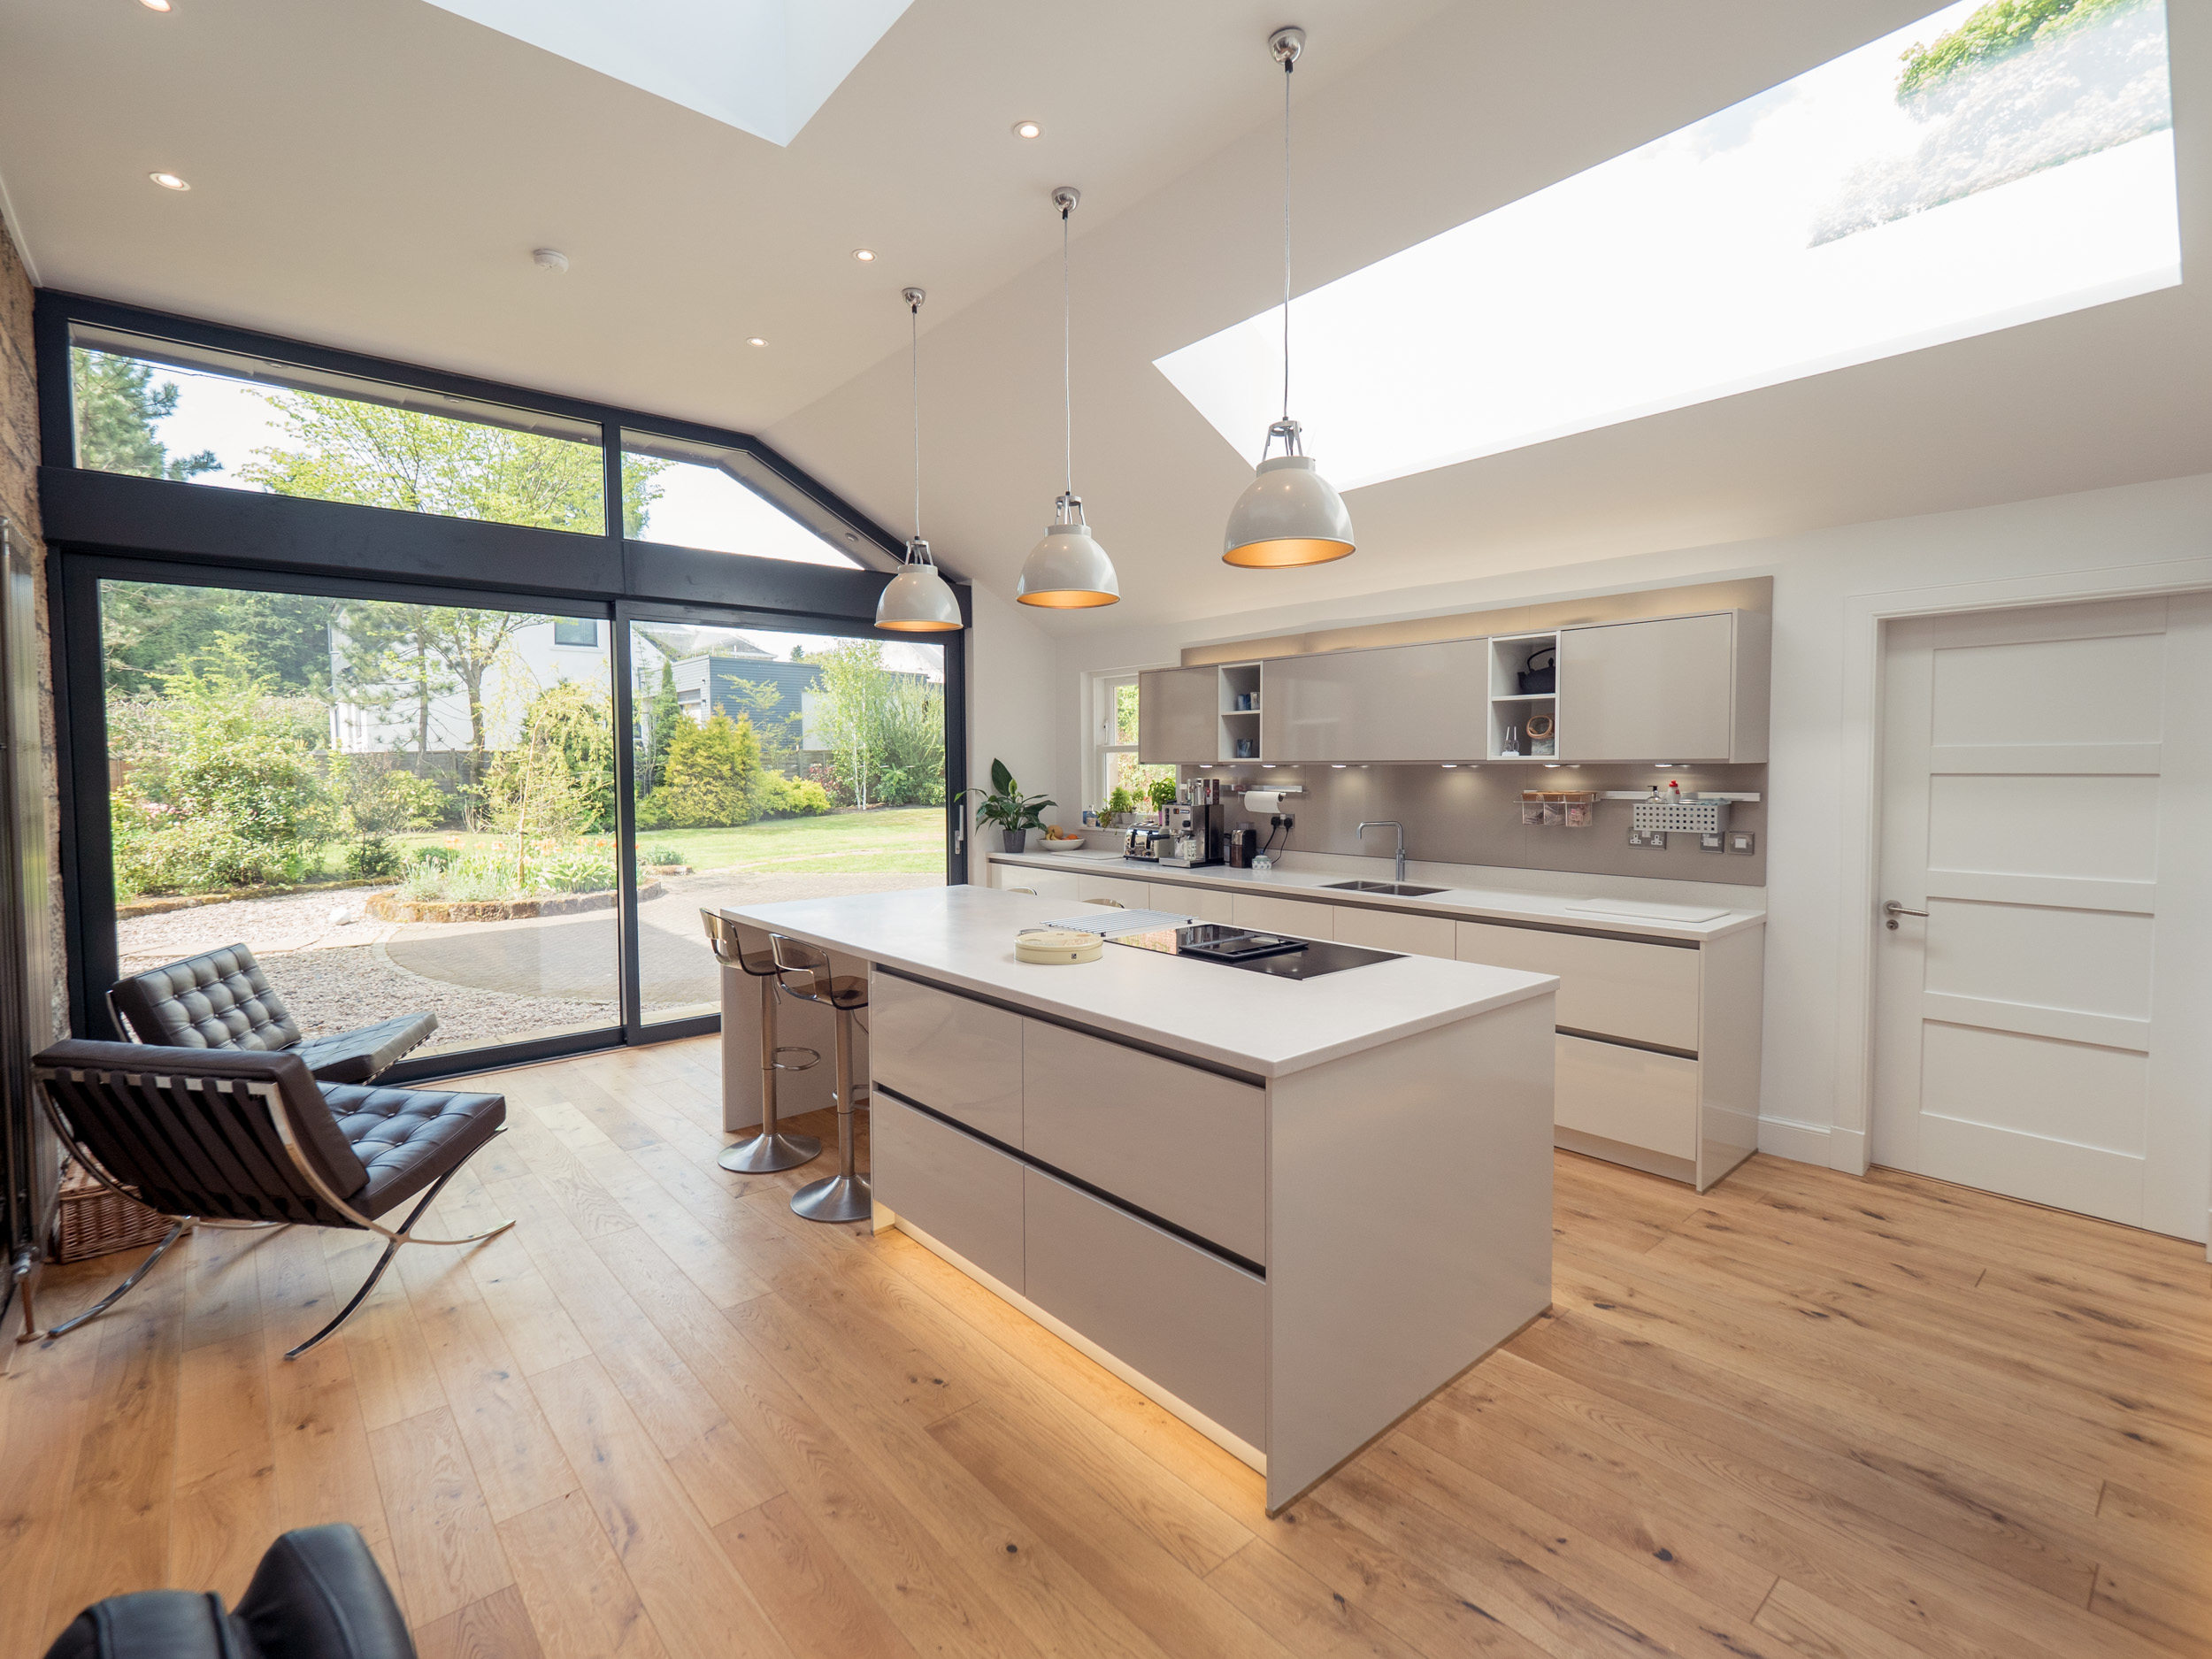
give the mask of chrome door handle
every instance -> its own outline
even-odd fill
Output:
[[[1930,913],[1924,910],[1916,910],[1906,907],[1900,901],[1886,901],[1883,909],[1887,919],[1886,925],[1892,931],[1897,930],[1900,925],[1898,918],[1908,916],[1926,918]]]

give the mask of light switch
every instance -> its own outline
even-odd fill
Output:
[[[1719,832],[1700,833],[1700,851],[1719,853],[1724,851],[1724,836]]]
[[[1735,855],[1753,855],[1756,849],[1756,833],[1747,831],[1731,831],[1726,833],[1727,852]]]

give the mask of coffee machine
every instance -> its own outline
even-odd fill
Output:
[[[1223,818],[1225,809],[1219,780],[1209,778],[1191,780],[1179,787],[1177,803],[1164,810],[1164,818],[1167,834],[1157,853],[1158,864],[1182,869],[1223,864],[1225,837]]]

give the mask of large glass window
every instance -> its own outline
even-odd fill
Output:
[[[304,369],[266,359],[81,326],[72,331],[71,373],[78,466],[279,495],[595,534],[605,534],[604,474],[600,430],[594,423]],[[626,522],[640,522],[632,503],[626,502]]]
[[[641,1004],[648,1023],[719,1011],[719,974],[697,919],[702,908],[943,885],[946,878],[945,652],[941,645],[677,623],[632,624]]]
[[[441,1023],[424,1056],[619,1025],[612,690],[606,652],[555,648],[557,618],[521,611],[106,580],[100,588],[118,963],[126,976],[242,941],[311,1037],[425,1010]]]
[[[626,532],[632,538],[706,550],[856,569],[861,562],[845,549],[859,546],[858,536],[825,517],[817,526],[803,523],[758,493],[751,480],[762,478],[759,461],[746,451],[627,430],[621,434],[623,490],[634,512],[634,526]]]

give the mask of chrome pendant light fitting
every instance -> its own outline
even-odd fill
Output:
[[[1069,294],[1069,219],[1081,196],[1075,187],[1055,188],[1050,198],[1060,216],[1063,232],[1064,342],[1064,425],[1066,487],[1056,503],[1056,520],[1025,562],[1015,596],[1024,604],[1047,608],[1092,608],[1116,603],[1119,598],[1118,575],[1105,551],[1093,537],[1086,523],[1081,501],[1072,489],[1071,329]]]
[[[1341,558],[1355,551],[1356,542],[1348,511],[1336,489],[1317,471],[1313,459],[1302,453],[1300,425],[1290,417],[1290,76],[1306,42],[1303,29],[1291,26],[1275,30],[1267,39],[1270,53],[1284,70],[1283,415],[1270,426],[1255,480],[1233,506],[1225,537],[1223,560],[1235,566],[1270,568],[1314,565]],[[1284,454],[1270,458],[1276,439],[1283,440]]]
[[[901,292],[910,311],[910,379],[912,393],[914,459],[914,534],[906,547],[903,565],[880,594],[874,619],[878,627],[899,632],[933,633],[960,630],[962,626],[956,596],[934,566],[928,543],[921,535],[921,475],[918,390],[918,311],[926,296],[925,289],[910,286]]]

